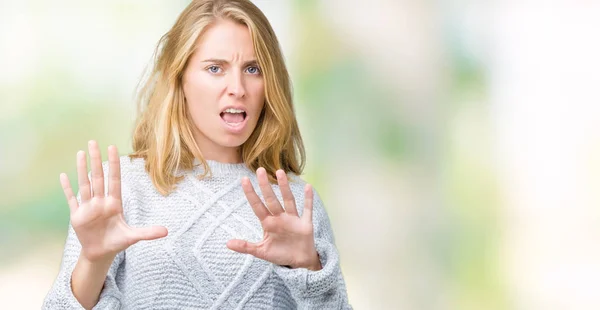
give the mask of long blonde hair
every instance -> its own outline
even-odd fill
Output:
[[[207,27],[219,19],[228,19],[247,26],[251,34],[258,63],[263,75],[265,87],[265,104],[256,127],[250,137],[240,148],[243,161],[249,169],[255,170],[259,167],[265,167],[271,182],[276,182],[275,171],[279,169],[300,175],[305,164],[305,153],[293,106],[290,79],[278,41],[270,24],[262,12],[250,0],[197,0],[190,3],[180,15],[171,29],[160,39],[156,48],[153,67],[149,76],[141,81],[141,87],[138,97],[138,117],[133,135],[133,152],[130,158],[145,158],[145,168],[158,191],[163,195],[168,195],[182,178],[177,171],[192,169],[196,157],[206,169],[201,177],[205,177],[211,172],[192,135],[192,124],[187,113],[182,84],[183,73],[194,50],[197,41]]]

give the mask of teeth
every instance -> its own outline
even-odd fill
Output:
[[[227,109],[223,112],[228,113],[244,113],[244,111],[242,110],[234,109],[231,108]]]

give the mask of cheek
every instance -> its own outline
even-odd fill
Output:
[[[262,109],[265,99],[265,93],[264,82],[261,80],[251,84],[249,88],[249,90],[252,94],[254,108],[258,110]]]
[[[183,89],[185,96],[187,109],[189,114],[188,117],[194,122],[196,126],[203,124],[206,124],[206,120],[209,114],[208,111],[211,111],[211,107],[215,101],[214,92],[215,94],[214,86],[210,85],[206,79],[200,76],[200,74],[196,74],[193,76],[189,77],[183,87]]]
[[[188,75],[184,88],[184,92],[187,102],[192,106],[205,105],[215,100],[221,92],[220,89],[223,87],[218,82],[205,75],[200,72]]]

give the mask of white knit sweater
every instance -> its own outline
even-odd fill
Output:
[[[247,254],[241,254],[228,249],[225,244],[231,239],[242,239],[254,242],[262,240],[263,232],[259,221],[246,199],[241,186],[241,176],[248,176],[257,192],[261,196],[255,173],[242,164],[226,164],[208,161],[213,176],[201,180],[196,177],[203,171],[199,165],[187,172],[175,191],[165,197],[157,192],[144,168],[144,160],[121,156],[121,164],[123,205],[125,218],[130,225],[138,227],[153,225],[164,225],[170,233],[167,237],[151,241],[141,241],[117,255],[109,271],[98,303],[94,309],[321,309],[350,309],[331,226],[322,202],[315,191],[313,218],[315,243],[323,268],[317,272],[302,268],[292,269],[275,265]],[[81,245],[70,225],[59,274],[44,302],[42,309],[83,309],[73,295],[70,283],[71,275],[80,253]],[[303,212],[305,182],[295,175],[289,175],[291,189],[294,195],[299,215]],[[279,186],[273,185],[274,192],[282,202]],[[106,161],[103,165],[106,174],[108,167]]]

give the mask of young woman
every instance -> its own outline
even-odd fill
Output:
[[[276,35],[262,12],[248,0],[198,0],[191,3],[181,14],[172,28],[159,42],[154,68],[140,94],[140,114],[133,136],[133,153],[120,158],[114,145],[108,148],[108,162],[102,163],[99,147],[94,140],[89,143],[91,174],[87,174],[87,155],[82,151],[77,153],[79,195],[75,196],[66,174],[61,174],[60,180],[70,208],[70,224],[60,272],[43,305],[45,309],[282,309],[346,309],[350,307],[329,220],[319,196],[300,177],[304,163],[304,150],[293,108],[290,82]]]

